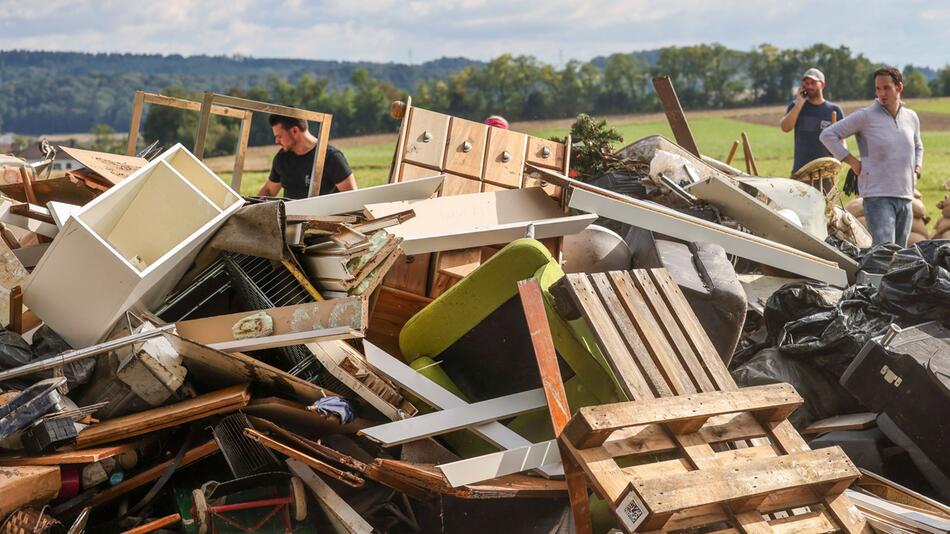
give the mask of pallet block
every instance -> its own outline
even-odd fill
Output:
[[[243,205],[243,199],[179,143],[116,185],[72,215],[38,264],[24,287],[24,303],[74,347],[85,347],[102,340],[125,311],[137,305],[148,309],[157,305],[188,268],[203,245],[226,219]]]
[[[558,439],[581,466],[597,494],[607,501],[626,532],[670,532],[701,527],[722,527],[724,532],[870,532],[864,519],[843,491],[860,474],[838,447],[812,451],[786,418],[802,401],[792,387],[784,384],[739,389],[679,289],[665,269],[567,275],[551,288],[560,314],[577,330],[594,335],[596,347],[605,357],[630,402],[580,409]]]

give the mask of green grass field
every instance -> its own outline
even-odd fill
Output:
[[[721,160],[725,159],[733,141],[739,139],[742,131],[748,133],[760,175],[787,177],[791,169],[793,149],[793,135],[784,133],[777,126],[769,126],[720,117],[700,117],[689,120],[699,149],[705,154]],[[918,188],[931,215],[931,225],[940,216],[936,204],[946,193],[942,185],[950,176],[950,131],[929,131],[925,122],[923,136],[925,148],[924,168]],[[347,147],[344,151],[361,187],[377,185],[386,182],[393,153],[393,145],[389,143]],[[650,135],[659,134],[672,138],[672,133],[666,120],[652,120],[646,121],[631,120],[610,125],[620,131],[626,144]],[[909,106],[923,112],[950,114],[950,98],[911,102]],[[242,184],[242,194],[256,194],[266,177],[266,172],[246,172]],[[542,137],[561,136],[567,134],[568,128],[549,128],[529,131],[530,134]],[[740,154],[733,163],[740,168],[745,167]],[[856,151],[856,146],[853,139],[849,141],[851,149]],[[843,180],[846,168],[838,179]]]

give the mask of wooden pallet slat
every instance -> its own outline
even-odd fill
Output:
[[[840,447],[812,451],[786,419],[803,400],[787,383],[739,389],[675,282],[665,269],[569,275],[561,290],[572,302],[560,308],[566,319],[584,318],[599,348],[622,382],[630,389],[629,402],[581,408],[558,438],[565,452],[578,461],[595,492],[608,501],[625,532],[671,532],[699,528],[719,528],[716,532],[779,533],[869,532],[867,523],[843,492],[859,473]],[[625,458],[621,468],[617,458]]]

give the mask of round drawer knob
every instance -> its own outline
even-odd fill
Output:
[[[501,155],[501,161],[505,163],[509,162],[511,160],[511,156],[510,152],[506,151],[502,151],[504,152]]]
[[[471,151],[473,146],[471,142],[470,141],[466,141],[462,143],[461,148],[462,152],[467,153]]]
[[[422,135],[422,142],[426,143],[432,140],[432,136],[433,137],[431,133],[427,131],[424,131]]]
[[[551,155],[551,149],[548,147],[543,147],[541,150],[541,156],[544,160],[545,159],[549,158]]]

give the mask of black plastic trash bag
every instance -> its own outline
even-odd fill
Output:
[[[886,273],[895,254],[902,249],[900,246],[893,243],[884,243],[871,248],[866,251],[859,261],[858,269],[865,272],[875,274],[882,274]]]
[[[891,311],[898,314],[912,324],[935,320],[950,326],[950,240],[926,240],[898,251],[894,256],[889,269],[882,279],[878,289],[883,304]]]
[[[809,360],[809,364],[822,369],[839,378],[869,338],[885,333],[888,326],[896,320],[896,316],[882,309],[877,301],[875,289],[869,286],[852,286],[840,294],[840,299],[834,300],[838,291],[823,284],[808,282],[797,282],[782,287],[768,299],[765,310],[765,319],[771,344],[779,349],[783,354]]]
[[[72,349],[62,338],[46,325],[42,325],[34,334],[32,347],[18,334],[4,330],[0,330],[0,370],[15,369],[33,361],[45,359]],[[71,390],[87,382],[91,377],[96,365],[96,358],[92,357],[66,364],[63,368],[63,374],[66,378],[68,387]],[[48,370],[13,379],[4,384],[19,388],[24,388],[36,382],[53,376],[53,370]]]
[[[808,362],[782,353],[779,349],[773,347],[761,350],[747,362],[734,369],[731,373],[739,386],[744,387],[770,384],[783,382],[791,384],[803,399],[805,403],[789,417],[790,421],[798,428],[802,428],[814,421],[846,413],[852,413],[863,410],[859,404],[838,382],[836,377],[812,365]]]

